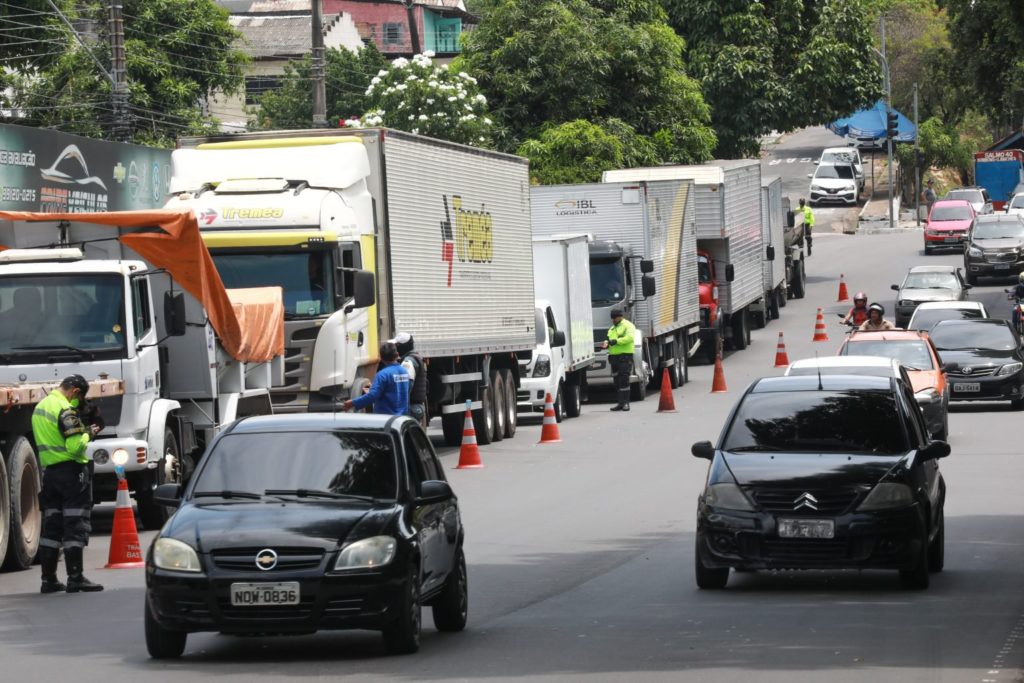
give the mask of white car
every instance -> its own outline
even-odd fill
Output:
[[[811,178],[809,195],[811,205],[826,202],[836,202],[848,205],[856,205],[859,193],[857,176],[853,164],[846,164],[827,164],[819,165],[813,174],[807,174]]]
[[[949,191],[943,199],[960,199],[965,200],[971,203],[977,215],[985,215],[993,213],[993,208],[992,201],[986,189],[976,186],[968,186],[954,189]]]
[[[889,377],[900,377],[906,382],[908,387],[912,385],[905,369],[898,360],[889,357],[848,355],[801,359],[790,364],[785,371],[785,376],[815,375],[859,375]]]
[[[928,332],[939,322],[945,320],[982,319],[989,317],[984,304],[978,301],[937,301],[933,302],[925,302],[918,305],[908,323],[907,329]]]
[[[1011,214],[1024,214],[1024,192],[1015,194],[1006,204],[1006,213]]]
[[[865,179],[862,160],[859,149],[855,147],[830,147],[823,150],[819,159],[815,164],[852,164],[857,178],[860,191],[864,191]]]

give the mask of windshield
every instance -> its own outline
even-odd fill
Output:
[[[919,289],[929,289],[933,288],[948,289],[953,289],[958,288],[959,284],[956,278],[952,273],[946,272],[922,272],[908,274],[902,288]]]
[[[977,309],[954,309],[927,309],[923,310],[919,309],[913,315],[909,329],[927,331],[931,330],[937,323],[946,320],[978,319],[982,318],[981,311]]]
[[[947,194],[946,199],[960,199],[965,200],[973,204],[980,203],[984,203],[984,199],[980,190],[952,190]]]
[[[1004,217],[998,217],[1000,220],[985,220],[976,222],[972,235],[974,239],[985,239],[1016,238],[1024,236],[1024,223],[1015,215]]]
[[[1006,325],[987,324],[961,324],[939,325],[932,330],[931,335],[932,342],[938,350],[984,349],[997,350],[1012,350],[1016,345],[1012,332]]]
[[[698,256],[698,274],[699,282],[711,282],[712,278],[710,264],[707,258],[703,256]]]
[[[848,375],[890,377],[894,376],[892,366],[887,366],[883,367],[879,366],[843,366],[841,367],[803,367],[791,368],[787,374],[788,376],[835,375]]]
[[[0,354],[44,354],[86,352],[94,358],[114,358],[122,356],[125,347],[124,286],[122,276],[115,274],[77,274],[73,276],[32,274],[34,275],[0,277]]]
[[[969,220],[974,216],[971,207],[963,205],[954,205],[952,206],[936,206],[933,210],[930,217],[930,221],[960,221]]]
[[[1013,197],[1009,204],[1009,208],[1015,209],[1019,209],[1024,208],[1024,194],[1018,194]]]
[[[819,163],[830,163],[853,164],[857,162],[857,158],[854,152],[845,151],[841,152],[823,152]]]
[[[280,251],[276,252],[238,251],[219,251],[212,251],[213,260],[226,288],[242,288],[279,286],[283,288],[286,319],[316,317],[329,314],[335,310],[333,292],[332,261],[330,251]]]
[[[622,301],[625,296],[625,275],[622,259],[591,259],[590,264],[591,286],[591,293],[592,303],[596,305],[606,305]]]
[[[870,340],[860,341],[852,340],[843,347],[840,355],[865,355],[878,356],[896,359],[909,370],[935,370],[931,354],[925,341],[919,340],[896,341]]]
[[[815,178],[820,179],[854,179],[854,172],[852,166],[847,164],[841,165],[829,165],[820,165],[815,174]]]
[[[910,450],[893,395],[887,391],[853,390],[847,391],[807,391],[756,393],[748,394],[742,401],[725,437],[722,448],[726,451],[758,450],[814,453],[831,452],[898,455]]]
[[[230,434],[219,440],[208,456],[198,475],[193,495],[203,492],[238,491],[262,494],[267,490],[291,490],[302,489],[394,500],[397,494],[397,469],[393,442],[389,435],[378,433],[347,431],[343,432],[293,432]]]

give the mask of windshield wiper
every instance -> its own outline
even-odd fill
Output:
[[[770,446],[765,446],[742,446],[734,448],[728,448],[722,449],[728,452],[736,453],[747,452],[757,452],[761,451],[768,452],[778,452],[782,450],[781,448]]]
[[[81,354],[90,358],[94,358],[94,354],[90,351],[73,346],[60,344],[55,345],[20,346],[12,347],[13,350],[20,350],[24,351],[29,350],[47,351],[60,350],[66,350]]]
[[[320,498],[357,500],[369,502],[376,502],[376,498],[369,496],[320,490],[304,489],[299,489],[269,489],[265,490],[264,495],[271,495],[275,496],[286,495],[293,495],[299,497],[315,497]]]
[[[201,491],[193,494],[193,498],[208,497],[216,497],[228,499],[237,498],[259,500],[263,498],[260,494],[244,491],[226,490],[220,491]]]

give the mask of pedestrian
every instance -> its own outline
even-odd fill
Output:
[[[929,179],[926,184],[926,188],[923,193],[927,208],[928,215],[930,215],[931,209],[937,198],[934,188],[934,179]]]
[[[44,514],[39,553],[42,575],[41,594],[65,591],[69,593],[102,591],[104,586],[89,581],[83,574],[83,553],[89,539],[92,499],[92,464],[86,456],[86,446],[100,429],[100,425],[85,426],[79,412],[85,409],[88,382],[80,374],[67,377],[36,406],[31,419],[33,433],[43,470],[40,503]],[[58,581],[56,573],[60,548],[63,548],[68,579],[66,585]]]
[[[810,256],[812,251],[813,231],[815,223],[815,218],[811,208],[804,198],[799,198],[799,210],[802,214],[803,218],[804,230],[807,246],[807,255]]]
[[[407,414],[415,419],[425,428],[427,427],[426,412],[427,386],[427,368],[422,357],[415,349],[415,343],[412,335],[407,333],[399,333],[390,342],[395,344],[399,353],[401,365],[405,368],[410,378],[411,386],[409,397],[409,410]]]
[[[636,334],[636,330],[633,324],[625,319],[622,309],[614,308],[611,312],[612,327],[608,331],[606,341],[602,343],[602,348],[608,350],[609,363],[614,377],[618,396],[618,403],[610,410],[615,411],[630,411],[630,380],[633,370],[634,341]]]
[[[405,415],[409,409],[410,379],[408,372],[399,362],[399,355],[396,345],[389,341],[380,346],[381,361],[384,367],[377,372],[370,388],[364,395],[344,401],[343,410],[360,410],[372,405],[374,414]]]

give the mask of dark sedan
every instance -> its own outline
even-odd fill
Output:
[[[836,375],[767,378],[756,381],[744,394],[729,417],[716,448],[709,442],[694,443],[693,455],[711,460],[705,489],[699,497],[695,554],[696,582],[701,589],[724,588],[731,569],[896,569],[907,588],[927,588],[930,572],[942,571],[944,559],[944,515],[945,485],[936,461],[950,453],[944,441],[929,441],[926,428],[911,391],[899,378]]]
[[[381,629],[388,652],[414,653],[419,647],[421,605],[432,605],[435,626],[442,631],[461,631],[467,618],[467,580],[459,506],[424,431],[408,417],[307,414],[247,418],[233,424],[212,442],[182,496],[180,506],[151,545],[146,560],[145,634],[149,654],[157,659],[181,656],[189,632],[214,631],[231,634],[276,634],[309,633],[323,629]],[[178,485],[164,485],[156,491],[162,503],[177,504]]]
[[[1024,216],[1015,214],[999,214],[978,217],[969,235],[964,254],[964,267],[968,283],[976,284],[980,276],[1009,277],[1015,276],[1024,271]]]
[[[949,320],[938,323],[930,333],[932,342],[943,361],[948,366],[947,377],[951,386],[950,399],[954,401],[977,401],[1010,400],[1014,409],[1024,409],[1024,355],[1021,348],[1021,339],[1008,321],[999,319]]]

